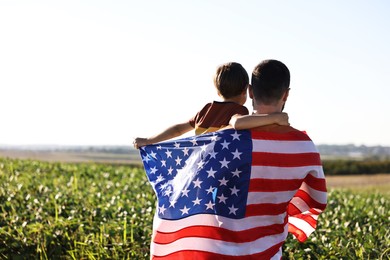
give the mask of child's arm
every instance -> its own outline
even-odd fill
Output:
[[[181,135],[193,129],[189,122],[183,122],[185,123],[176,124],[169,127],[163,131],[158,134],[155,135],[147,138],[139,138],[141,137],[134,138],[133,144],[136,149],[143,146],[156,143],[170,139]]]
[[[286,113],[280,112],[282,113],[263,114],[243,115],[235,115],[231,117],[230,124],[234,129],[238,130],[243,129],[248,129],[252,128],[271,124],[288,125],[289,125],[288,118],[288,114]]]

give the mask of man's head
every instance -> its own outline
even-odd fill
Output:
[[[252,93],[256,103],[262,105],[275,105],[283,99],[287,99],[290,82],[290,74],[289,70],[286,65],[279,61],[275,60],[264,60],[255,67],[252,73],[251,83]]]
[[[214,77],[214,84],[217,90],[219,95],[226,99],[231,99],[229,98],[235,97],[242,94],[246,90],[249,83],[249,77],[247,72],[240,63],[233,62],[229,62],[231,63],[226,63],[219,66]]]

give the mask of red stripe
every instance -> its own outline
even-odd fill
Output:
[[[158,244],[168,244],[180,239],[188,237],[199,237],[225,241],[228,242],[241,243],[250,242],[266,236],[283,233],[284,229],[284,224],[275,224],[267,226],[258,227],[241,231],[236,231],[228,230],[224,228],[204,226],[193,226],[181,229],[175,232],[167,233],[157,231],[154,242]]]
[[[294,204],[290,203],[289,203],[287,212],[289,216],[294,216],[299,214],[302,213]]]
[[[298,190],[302,183],[302,179],[293,179],[289,180],[283,179],[269,179],[257,178],[255,179],[251,179],[250,181],[249,188],[249,192],[269,192]]]
[[[314,199],[308,194],[304,191],[302,190],[298,190],[294,197],[298,197],[305,201],[309,208],[316,208],[322,210],[324,210],[326,206],[326,204],[320,203]]]
[[[317,153],[301,153],[289,154],[277,153],[257,152],[253,152],[252,157],[252,166],[268,166],[291,167],[295,167],[315,165],[321,165],[320,155]]]
[[[310,137],[305,133],[300,131],[292,131],[281,133],[276,132],[256,131],[251,131],[251,135],[253,139],[269,140],[286,141],[311,141]]]
[[[222,260],[237,260],[268,259],[272,258],[279,251],[282,246],[284,242],[280,242],[264,251],[256,254],[236,256],[232,255],[224,255],[210,252],[190,250],[184,250],[180,251],[164,256],[152,256],[152,259],[163,259],[176,260],[183,259],[181,260],[194,259],[213,260],[217,259]]]
[[[287,201],[286,203],[274,204],[270,203],[256,204],[247,205],[246,210],[246,214],[245,212],[246,217],[252,216],[269,215],[278,215],[286,212],[288,204],[289,204]]]
[[[325,192],[327,191],[326,186],[326,180],[323,178],[317,178],[310,174],[309,174],[305,177],[304,181],[307,184],[312,188],[319,191]]]
[[[289,223],[288,232],[293,234],[297,239],[300,242],[304,242],[307,238],[306,234],[303,231],[292,224]]]

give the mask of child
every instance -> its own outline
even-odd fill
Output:
[[[249,111],[244,105],[247,99],[247,90],[249,83],[249,79],[248,74],[241,64],[234,62],[230,62],[219,66],[214,77],[214,84],[220,97],[224,101],[214,101],[205,105],[194,117],[187,121],[173,125],[156,135],[146,138],[135,137],[133,144],[135,148],[163,141],[177,137],[194,129],[196,135],[216,131],[229,125],[231,118],[234,117],[234,127],[242,129],[271,124],[277,124],[288,125],[288,118],[286,113],[278,113],[267,115],[247,116],[240,121],[240,115],[248,115]]]

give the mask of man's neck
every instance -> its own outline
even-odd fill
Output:
[[[256,107],[254,107],[253,112],[255,114],[269,114],[274,113],[281,112],[281,109],[282,110],[280,106],[270,105],[260,105]]]

